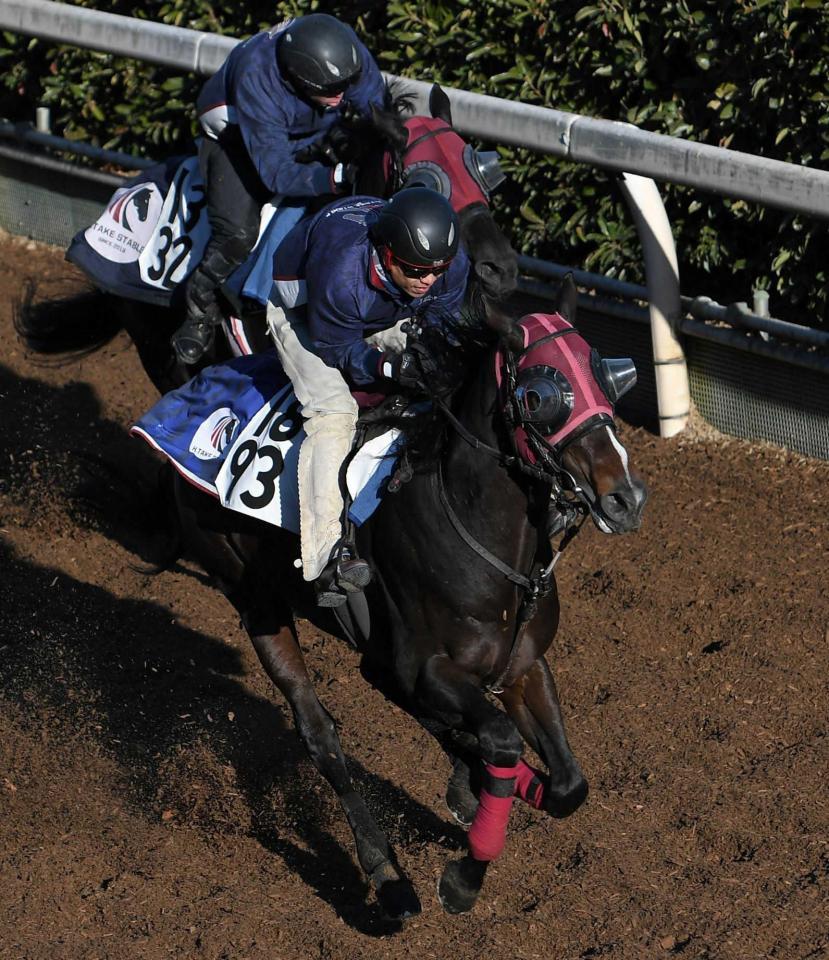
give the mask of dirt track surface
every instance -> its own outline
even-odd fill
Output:
[[[399,930],[383,919],[354,861],[350,835],[331,792],[306,760],[284,703],[272,692],[230,607],[187,562],[155,577],[135,568],[153,551],[134,487],[147,473],[151,455],[125,430],[155,399],[124,334],[98,353],[57,368],[26,352],[12,330],[11,305],[26,277],[67,275],[59,251],[7,239],[0,258],[2,428],[0,438],[0,960],[160,958],[436,958],[442,960],[685,958],[810,960],[829,956],[829,838],[827,720],[827,567],[829,466],[773,449],[710,437],[663,441],[623,426],[622,436],[652,491],[642,531],[621,539],[584,531],[559,564],[563,623],[550,655],[573,747],[592,786],[587,803],[568,820],[556,821],[516,804],[505,854],[489,871],[479,904],[469,916],[447,917],[434,896],[442,866],[462,849],[463,835],[442,804],[449,765],[431,738],[361,678],[356,655],[343,643],[301,623],[304,646],[323,702],[335,717],[356,779],[422,897],[423,914]],[[109,475],[94,460],[98,454],[121,472]]]

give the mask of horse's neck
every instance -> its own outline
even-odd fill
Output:
[[[497,458],[473,445],[456,431],[451,431],[443,461],[444,480],[451,502],[459,515],[472,531],[491,540],[494,532],[501,533],[502,547],[516,552],[512,558],[527,551],[526,543],[535,537],[528,518],[528,491]],[[500,422],[498,390],[495,377],[495,359],[491,350],[465,391],[457,410],[457,417],[468,431],[481,442],[493,448],[504,449],[505,437]]]

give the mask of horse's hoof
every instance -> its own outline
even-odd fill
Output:
[[[469,857],[463,859],[449,862],[446,866],[438,884],[438,899],[446,912],[452,914],[465,913],[472,909],[480,891],[486,869],[487,862],[477,861]]]
[[[576,785],[565,792],[553,792],[548,786],[545,790],[543,804],[543,809],[552,817],[558,819],[566,818],[576,811],[584,802],[588,794],[588,782],[582,778]]]
[[[386,881],[377,890],[377,898],[384,913],[389,919],[397,921],[405,921],[421,913],[421,905],[413,886],[407,879],[401,879]]]

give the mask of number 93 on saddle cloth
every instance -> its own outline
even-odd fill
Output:
[[[219,499],[223,506],[299,533],[298,474],[299,447],[305,436],[299,404],[274,352],[245,356],[206,368],[185,385],[165,395],[135,423],[130,432],[161,452],[190,483]],[[360,526],[378,507],[403,442],[399,429],[389,428],[371,437],[354,453],[345,473],[350,501],[349,518]]]

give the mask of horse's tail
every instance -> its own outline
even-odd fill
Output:
[[[156,532],[155,543],[155,559],[147,564],[130,563],[131,568],[144,575],[154,576],[172,568],[184,553],[183,531],[175,505],[174,487],[175,475],[169,463],[164,463],[160,467],[149,490],[144,491],[147,509],[144,515],[152,518],[151,525]]]
[[[115,297],[92,287],[69,295],[42,296],[41,284],[29,277],[25,282],[23,294],[13,307],[13,319],[15,330],[28,349],[37,353],[53,355],[66,354],[68,360],[96,351],[110,341],[121,328]]]

